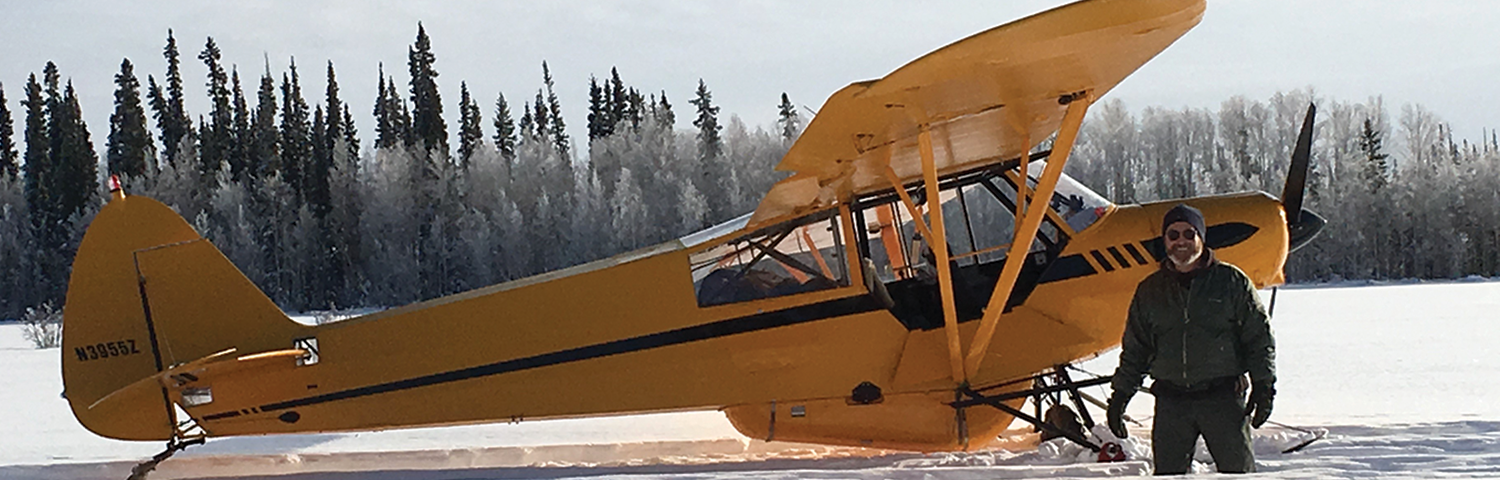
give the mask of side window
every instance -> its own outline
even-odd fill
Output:
[[[1058,245],[1059,239],[1062,239],[1062,234],[1057,225],[1048,217],[1044,217],[1037,229],[1037,242],[1032,243],[1032,252],[1043,251],[1053,245]],[[1000,177],[993,178],[996,184],[1005,184],[1000,190],[1005,194],[1005,201],[1012,212],[1011,223],[1016,219],[1016,181],[1017,173],[1016,169],[1005,172],[1004,180]],[[1032,196],[1037,190],[1037,177],[1026,177],[1026,185],[1029,201],[1038,201]],[[1007,236],[1014,236],[1014,222]],[[1042,162],[1032,162],[1032,169],[1036,170],[1035,165]]]
[[[1009,172],[983,175],[944,189],[940,192],[949,251],[955,265],[959,268],[1004,260],[1014,236],[1015,221],[1016,172]],[[933,277],[936,269],[930,247],[921,236],[901,201],[893,195],[871,199],[860,207],[857,217],[863,225],[859,231],[862,237],[861,251],[868,255],[880,279],[884,282]],[[1030,246],[1029,252],[1044,251],[1057,244],[1063,235],[1049,217],[1042,222],[1037,237]],[[927,220],[927,201],[921,197],[921,190],[911,193],[923,218]]]
[[[690,256],[691,269],[698,306],[706,307],[836,288],[849,285],[840,221],[837,210],[831,210],[762,229],[751,234],[709,247]]]

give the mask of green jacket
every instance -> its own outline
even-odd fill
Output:
[[[1213,260],[1210,252],[1205,252],[1207,265],[1189,274],[1191,281],[1183,281],[1184,275],[1164,268],[1153,273],[1139,284],[1130,306],[1117,370],[1111,382],[1116,394],[1133,395],[1147,373],[1158,381],[1165,380],[1182,389],[1193,390],[1212,380],[1249,374],[1255,384],[1275,384],[1275,344],[1268,317],[1251,280],[1238,267]]]

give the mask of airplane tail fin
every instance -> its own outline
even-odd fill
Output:
[[[285,349],[302,326],[292,321],[224,256],[168,206],[146,197],[116,195],[93,220],[75,256],[64,311],[62,366],[64,392],[79,423],[100,436],[126,440],[167,440],[175,433],[174,393],[167,388],[139,388],[139,383],[176,365],[202,359],[231,348],[243,352]]]

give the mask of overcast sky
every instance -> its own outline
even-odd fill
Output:
[[[548,61],[574,138],[584,135],[588,75],[607,77],[611,66],[618,67],[625,82],[647,93],[665,91],[677,110],[680,128],[690,128],[689,100],[700,78],[707,82],[724,116],[736,114],[753,127],[772,125],[781,92],[814,110],[833,92],[851,82],[880,77],[920,55],[977,32],[1065,3],[1057,0],[920,2],[873,0],[855,2],[671,0],[648,2],[611,1],[473,1],[379,0],[206,2],[114,0],[44,1],[0,0],[0,78],[21,139],[24,110],[19,104],[26,76],[53,60],[78,89],[93,139],[102,146],[112,105],[112,77],[124,57],[131,58],[143,86],[149,73],[160,81],[166,65],[160,53],[169,27],[179,41],[191,115],[207,114],[206,67],[196,58],[209,35],[218,42],[226,64],[238,65],[246,93],[252,96],[267,61],[278,80],[295,55],[309,104],[322,103],[326,62],[334,61],[344,101],[350,103],[366,147],[373,136],[372,106],[379,62],[407,88],[406,54],[420,20],[431,36],[450,133],[455,131],[460,81],[466,81],[482,107],[489,136],[497,92],[517,107],[541,86],[540,62]],[[1500,97],[1493,88],[1500,76],[1500,2],[1463,0],[1309,2],[1305,0],[1211,0],[1203,22],[1106,97],[1123,99],[1136,112],[1147,106],[1215,108],[1233,94],[1263,100],[1275,92],[1311,86],[1321,95],[1347,101],[1383,94],[1394,118],[1403,103],[1421,103],[1452,124],[1458,136],[1477,140],[1482,130],[1500,127]]]

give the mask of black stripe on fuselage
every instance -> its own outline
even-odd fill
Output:
[[[1132,243],[1128,243],[1124,245],[1125,250],[1135,259],[1135,261],[1142,265],[1147,265],[1148,262],[1138,249]]]
[[[1099,264],[1106,272],[1113,272],[1116,268],[1108,262],[1108,260],[1098,250],[1094,250],[1090,252],[1091,255]]]
[[[418,377],[263,405],[258,408],[262,413],[447,383],[623,354],[793,325],[825,319],[875,311],[884,308],[875,300],[866,294],[780,310],[619,340]],[[205,421],[238,416],[240,412],[231,411],[204,416]]]
[[[1120,247],[1141,266],[1150,265],[1164,259],[1166,255],[1163,238],[1159,236],[1138,242],[1145,254],[1133,243],[1106,247],[1105,251],[1115,258],[1122,270],[1136,266],[1118,251]],[[1044,284],[1088,276],[1100,273],[1086,259],[1082,253],[1058,257],[1041,276],[1038,283]],[[1259,228],[1253,225],[1239,222],[1230,222],[1209,227],[1206,242],[1210,248],[1218,249],[1236,245],[1246,240],[1258,232]],[[1100,250],[1092,250],[1088,252],[1107,273],[1116,270]],[[1148,253],[1152,259],[1145,258]]]
[[[1120,252],[1118,248],[1114,246],[1110,246],[1107,250],[1116,261],[1116,263],[1126,268],[1134,266],[1130,262],[1126,260],[1125,256]]]

